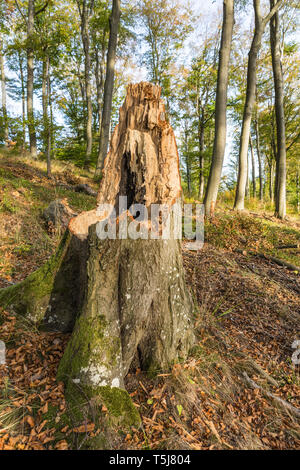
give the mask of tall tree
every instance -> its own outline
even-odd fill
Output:
[[[255,163],[254,147],[253,144],[251,134],[250,135],[250,145],[251,155],[252,173],[252,178],[253,194],[254,199],[256,196],[256,180]]]
[[[259,179],[259,198],[262,202],[263,198],[263,177],[262,158],[260,146],[259,124],[258,119],[258,113],[256,108],[255,127],[256,148],[257,157],[258,159]]]
[[[215,134],[212,161],[204,201],[206,215],[213,213],[217,197],[223,164],[226,142],[227,118],[226,119],[227,96],[229,68],[229,64],[234,20],[234,0],[223,0],[223,20],[221,42],[219,57],[218,73],[216,97],[215,124]]]
[[[270,21],[270,37],[273,73],[275,93],[275,107],[277,143],[276,166],[276,177],[275,200],[275,215],[282,219],[286,217],[286,139],[285,126],[284,103],[283,76],[281,60],[280,43],[279,18],[278,10]],[[270,8],[272,9],[277,4],[276,0],[270,0]]]
[[[147,68],[149,80],[161,86],[163,94],[166,98],[166,108],[168,115],[171,111],[172,89],[172,74],[171,70],[177,58],[179,51],[183,46],[188,33],[192,30],[192,26],[193,16],[190,8],[178,0],[157,0],[154,2],[151,0],[141,0],[139,4],[138,14],[141,20],[142,34],[146,49],[143,53],[142,62]]]
[[[86,154],[84,166],[88,169],[90,165],[90,162],[92,150],[92,126],[93,116],[92,101],[91,78],[91,67],[90,44],[90,33],[89,28],[90,18],[93,11],[94,5],[94,0],[77,0],[78,9],[80,14],[81,22],[81,33],[84,52],[85,62],[85,92],[87,112],[86,129]]]
[[[4,128],[4,137],[5,143],[8,139],[8,122],[6,98],[6,80],[4,64],[3,45],[3,40],[1,35],[0,38],[0,64],[1,82],[1,86],[2,108],[2,113]]]
[[[34,0],[29,0],[28,3],[27,28],[27,115],[29,136],[30,148],[30,152],[32,157],[36,159],[37,157],[37,142],[35,126],[34,117],[33,99],[34,81],[34,45],[33,47],[34,29],[35,5]]]
[[[110,28],[109,41],[108,46],[107,57],[106,74],[104,88],[103,106],[101,123],[99,152],[96,169],[95,176],[99,177],[103,168],[104,162],[107,152],[109,140],[110,121],[111,117],[112,102],[114,83],[114,76],[117,44],[118,40],[118,33],[121,13],[120,8],[120,0],[113,0],[112,10],[111,15],[109,20]]]
[[[243,118],[240,140],[239,161],[238,179],[235,198],[234,208],[237,210],[244,210],[244,203],[247,178],[247,160],[252,114],[255,101],[256,81],[257,58],[261,45],[263,34],[268,23],[281,5],[283,0],[279,0],[265,17],[262,16],[260,5],[260,0],[253,0],[253,4],[255,16],[255,26],[253,38],[249,53],[247,73],[247,81],[246,98],[244,107]]]

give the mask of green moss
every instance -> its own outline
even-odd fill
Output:
[[[97,366],[103,366],[109,369],[115,366],[121,346],[119,337],[110,335],[105,336],[104,333],[107,328],[107,323],[104,316],[88,317],[82,315],[77,319],[73,335],[67,346],[63,357],[60,363],[58,371],[57,378],[65,382],[71,378],[77,378],[80,374],[83,368],[89,367],[92,362]]]
[[[39,322],[43,317],[46,309],[48,305],[49,297],[52,291],[56,273],[62,261],[70,236],[69,232],[66,231],[57,251],[43,266],[29,276],[23,281],[18,284],[0,290],[0,306],[7,308],[8,306],[12,306],[16,312],[24,315],[29,314],[32,319],[36,322]]]
[[[121,420],[124,425],[131,426],[139,426],[141,423],[141,418],[128,393],[126,390],[118,388],[112,388],[108,386],[97,388],[97,392],[102,400],[104,404],[107,408],[109,413],[112,417],[118,418],[118,422],[121,418]]]

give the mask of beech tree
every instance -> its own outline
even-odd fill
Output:
[[[77,0],[77,4],[81,20],[81,34],[84,52],[85,62],[85,95],[87,111],[86,130],[86,154],[85,158],[84,167],[88,169],[90,165],[90,162],[92,150],[92,122],[93,118],[91,88],[91,66],[90,43],[90,35],[89,28],[90,18],[93,12],[94,6],[94,0]]]
[[[267,25],[282,3],[282,0],[279,0],[265,17],[263,17],[261,11],[260,0],[253,0],[253,4],[255,15],[255,28],[248,59],[246,97],[245,101],[242,125],[240,140],[239,165],[238,178],[234,205],[234,209],[243,211],[246,188],[247,176],[247,160],[252,114],[255,101],[256,79],[257,59],[259,50],[260,50],[263,34]]]
[[[286,142],[285,127],[284,104],[283,79],[282,67],[280,53],[279,14],[277,10],[270,22],[270,37],[272,60],[275,94],[275,108],[277,144],[276,167],[275,206],[275,215],[282,219],[286,217]],[[270,0],[270,9],[274,8],[277,2]]]
[[[120,10],[120,0],[113,0],[112,12],[109,20],[110,28],[109,40],[107,54],[106,69],[106,73],[104,86],[103,105],[101,122],[99,151],[96,169],[95,176],[99,177],[103,168],[104,160],[106,156],[109,140],[109,135],[111,115],[114,80],[114,73],[116,57],[116,53],[118,38],[118,32],[119,28],[121,11]]]
[[[3,126],[4,130],[4,140],[7,141],[8,139],[8,117],[7,113],[6,96],[6,80],[4,64],[3,45],[3,40],[0,34],[0,63],[1,83],[1,87],[2,109]]]
[[[226,120],[227,95],[229,68],[229,62],[232,38],[234,19],[234,0],[224,0],[223,5],[223,21],[221,42],[219,58],[215,112],[215,133],[212,160],[204,201],[205,209],[205,214],[209,215],[213,213],[217,197],[223,164],[226,142],[227,118]]]

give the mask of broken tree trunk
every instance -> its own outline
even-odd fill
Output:
[[[81,315],[76,324],[74,332],[59,369],[60,377],[65,373],[72,379],[93,386],[123,386],[123,379],[137,355],[142,368],[166,368],[173,360],[186,356],[193,339],[191,328],[192,301],[185,285],[180,244],[179,240],[128,239],[102,240],[97,237],[97,226],[92,224],[86,232],[89,248],[87,268],[88,276],[87,293]],[[127,209],[133,204],[144,204],[148,209],[153,204],[165,204],[171,212],[172,205],[181,197],[181,190],[176,143],[172,129],[165,119],[165,110],[160,95],[160,87],[145,83],[129,86],[125,102],[120,111],[119,123],[113,134],[110,151],[105,161],[103,175],[97,201],[98,205],[111,204],[119,214],[119,196],[127,196]],[[131,220],[128,210],[125,216]],[[80,215],[74,222],[80,222]]]
[[[124,387],[124,379],[132,364],[138,362],[143,370],[165,370],[173,361],[186,357],[194,339],[192,321],[194,305],[185,283],[180,241],[173,236],[166,239],[151,236],[157,229],[147,217],[142,221],[128,210],[132,204],[143,204],[149,211],[153,204],[163,204],[172,226],[176,223],[172,211],[181,196],[178,154],[173,130],[165,119],[165,108],[160,96],[160,87],[146,82],[128,86],[126,99],[120,110],[119,122],[114,131],[109,152],[105,161],[103,175],[97,200],[99,209],[83,213],[71,220],[59,251],[47,264],[18,286],[11,287],[0,294],[1,305],[10,288],[10,300],[15,292],[13,303],[22,311],[32,312],[32,297],[46,278],[47,292],[34,309],[43,324],[67,331],[75,324],[72,335],[59,367],[57,379],[65,381],[67,395],[73,400],[79,394],[89,398],[101,397],[111,413],[123,414],[121,391]],[[117,231],[115,239],[99,237],[99,221],[103,220],[102,204],[111,204],[115,211],[108,221],[116,223]],[[67,325],[60,326],[60,301],[67,312]],[[140,233],[135,239],[125,237],[120,233],[125,221],[128,232]],[[121,211],[120,196],[127,196],[127,204]],[[162,229],[163,223],[161,218],[158,229]],[[145,237],[145,227],[151,228]],[[136,419],[131,407],[131,416]],[[72,306],[66,307],[72,301]]]

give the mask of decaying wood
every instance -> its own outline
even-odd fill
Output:
[[[100,209],[100,204],[110,204],[116,209],[116,223],[120,222],[120,217],[125,217],[126,223],[131,225],[134,220],[128,209],[134,203],[144,204],[148,210],[152,204],[163,204],[170,215],[174,204],[181,198],[178,154],[173,130],[165,118],[165,108],[160,96],[160,87],[146,82],[129,86],[124,104],[120,110],[119,122],[114,131],[109,152],[105,161],[96,208],[71,219],[59,249],[45,265],[19,284],[0,291],[0,305],[12,305],[15,310],[24,314],[48,328],[73,332],[59,367],[57,378],[65,383],[67,400],[71,400],[76,409],[80,409],[82,396],[102,401],[114,416],[122,415],[128,423],[138,422],[137,413],[124,389],[124,378],[133,363],[144,369],[155,371],[167,369],[172,362],[186,357],[194,339],[192,322],[194,306],[185,282],[180,241],[174,237],[167,239],[100,239],[97,233],[97,224],[105,215]],[[119,216],[119,196],[127,196],[127,206]],[[149,227],[150,216],[145,222]],[[173,215],[170,224],[174,224]]]
[[[66,371],[71,379],[94,386],[105,385],[123,386],[123,380],[136,356],[142,368],[164,369],[175,359],[186,355],[193,341],[191,318],[193,305],[185,284],[179,240],[130,240],[100,240],[96,233],[96,223],[102,217],[94,210],[80,215],[69,223],[69,229],[83,240],[87,239],[89,254],[87,267],[88,277],[87,293],[83,309],[60,367],[61,375]],[[134,203],[144,204],[148,208],[154,203],[166,205],[170,209],[181,196],[178,155],[174,134],[172,129],[165,119],[165,108],[160,96],[160,87],[147,83],[129,86],[124,104],[120,110],[119,122],[113,134],[109,153],[105,161],[103,175],[97,200],[98,204],[111,204],[118,210],[118,196],[128,196],[128,208]],[[86,331],[89,331],[90,352],[86,351]],[[99,337],[109,338],[109,346]],[[127,211],[129,222],[133,219]]]

